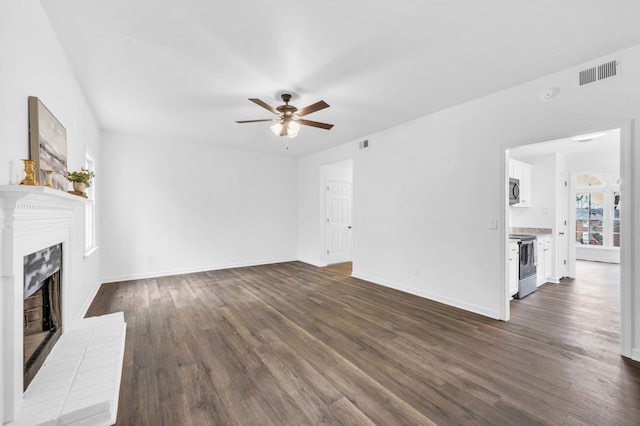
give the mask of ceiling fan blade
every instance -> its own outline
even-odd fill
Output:
[[[275,118],[269,118],[271,119],[266,119],[248,120],[236,121],[236,123],[247,123],[262,122],[279,121],[279,119]]]
[[[301,117],[320,110],[328,107],[331,106],[324,101],[322,100],[303,108],[297,111],[296,114],[297,116]]]
[[[330,130],[334,125],[332,124],[323,123],[304,119],[300,119],[295,121],[298,123],[304,125]]]
[[[274,108],[261,100],[256,98],[249,98],[249,100],[266,109],[275,114],[280,115],[279,111]]]

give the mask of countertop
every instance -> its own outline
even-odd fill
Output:
[[[547,236],[552,236],[552,228],[535,228],[515,227],[511,227],[510,230],[510,234],[521,234],[534,235],[538,237]]]

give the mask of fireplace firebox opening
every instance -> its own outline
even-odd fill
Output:
[[[24,391],[28,387],[62,333],[61,303],[62,245],[58,244],[31,254],[24,257],[24,309],[23,313],[24,371]]]

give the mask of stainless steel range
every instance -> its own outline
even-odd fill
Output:
[[[513,297],[520,299],[537,290],[537,239],[535,235],[517,234],[510,234],[510,238],[517,239],[519,240],[519,272],[518,293]]]

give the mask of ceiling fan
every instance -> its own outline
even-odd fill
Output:
[[[285,104],[275,108],[271,106],[259,99],[253,98],[249,98],[249,100],[277,115],[278,118],[236,121],[236,123],[243,123],[266,122],[273,121],[278,122],[270,128],[277,136],[286,136],[290,138],[296,137],[301,125],[305,125],[330,130],[334,125],[299,118],[330,106],[323,100],[317,102],[304,108],[299,109],[292,105],[289,105],[292,95],[288,93],[284,93],[280,96]]]

